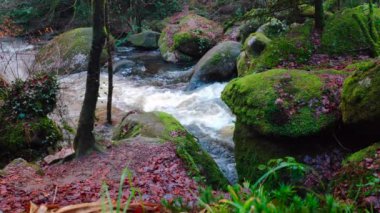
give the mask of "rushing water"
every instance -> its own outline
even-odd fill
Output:
[[[28,71],[31,67],[33,63],[34,57],[34,46],[26,43],[22,40],[13,38],[6,39],[0,39],[0,75],[8,81],[10,82],[15,80],[16,78],[21,79],[26,79],[28,75]]]
[[[221,93],[226,84],[224,83],[214,83],[194,91],[188,92],[183,91],[189,80],[192,65],[187,64],[177,65],[166,63],[162,60],[158,51],[139,51],[132,48],[123,48],[118,50],[115,59],[114,91],[113,102],[114,107],[124,112],[132,110],[155,111],[161,111],[169,113],[178,119],[192,134],[198,138],[202,148],[211,154],[225,175],[232,183],[236,182],[237,177],[233,153],[233,146],[232,137],[235,118],[228,108],[220,99]],[[63,114],[66,119],[71,120],[71,124],[76,125],[82,102],[85,89],[86,73],[84,72],[60,77],[60,83],[61,91],[59,101],[59,105],[67,110]],[[106,103],[107,98],[108,78],[106,72],[101,72],[101,84],[98,108],[104,108]],[[13,44],[13,46],[7,46],[7,55],[23,54],[27,53],[33,47],[23,44]],[[24,67],[17,67],[19,73],[25,72]],[[13,61],[13,66],[18,66],[17,61]]]

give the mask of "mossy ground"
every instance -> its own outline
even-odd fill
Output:
[[[299,70],[292,70],[276,69],[261,73],[253,74],[231,81],[226,87],[222,94],[222,98],[235,114],[244,124],[253,126],[255,130],[262,134],[267,135],[291,137],[298,137],[307,136],[320,133],[321,131],[335,123],[337,119],[335,112],[327,113],[319,113],[320,107],[325,107],[322,103],[323,95],[330,96],[324,93],[325,80],[321,77],[319,73],[315,74]],[[335,76],[334,71],[323,71],[324,74]]]
[[[159,124],[154,124],[151,126],[155,126],[155,130],[149,127],[144,127],[148,124],[138,124],[138,122],[131,128],[129,128],[131,132],[126,132],[123,137],[118,137],[118,139],[140,135],[148,137],[157,137],[164,143],[169,141],[175,144],[178,156],[182,159],[187,167],[189,174],[199,181],[204,181],[216,188],[221,188],[227,185],[228,183],[211,156],[201,149],[200,146],[195,139],[175,118],[168,114],[163,112],[151,112],[149,116],[152,122],[158,122]]]
[[[372,201],[380,199],[380,178],[378,175],[380,171],[380,143],[376,143],[366,148],[358,151],[347,157],[342,168],[338,172],[331,183],[331,187],[334,194],[339,199],[352,202],[360,209],[379,209],[379,207]]]

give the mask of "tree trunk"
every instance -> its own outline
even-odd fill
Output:
[[[104,45],[106,37],[105,26],[105,0],[93,0],[93,7],[94,8],[93,15],[93,36],[87,75],[85,96],[80,115],[77,133],[74,140],[74,148],[77,156],[82,156],[91,151],[95,149],[95,138],[93,134],[94,125],[95,117],[95,112],[99,91],[100,65],[100,58]]]
[[[109,16],[109,2],[107,2],[106,5],[105,19],[107,34],[107,43],[108,63],[108,89],[107,108],[107,123],[112,125],[112,107],[113,87],[113,70],[112,51],[112,45],[110,29]]]
[[[315,28],[318,30],[322,31],[324,27],[324,15],[323,4],[323,0],[314,0],[315,8]]]

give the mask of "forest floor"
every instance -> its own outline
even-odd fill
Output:
[[[137,189],[137,193],[135,200],[159,204],[162,198],[170,200],[180,197],[190,205],[195,204],[198,194],[198,185],[187,173],[181,160],[177,157],[174,146],[169,143],[161,144],[148,142],[143,138],[138,137],[130,141],[111,146],[103,152],[94,153],[84,158],[50,165],[45,164],[39,169],[22,161],[11,164],[4,169],[4,174],[0,174],[0,208],[5,212],[23,212],[29,208],[30,202],[37,204],[54,204],[62,207],[74,204],[98,201],[101,197],[102,184],[107,184],[110,195],[114,200],[117,196],[121,175],[124,168],[128,168],[133,174],[131,180],[126,179],[123,186],[123,201],[127,200],[131,192],[131,186]]]

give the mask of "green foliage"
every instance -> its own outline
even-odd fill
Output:
[[[321,41],[322,47],[322,51],[331,54],[341,55],[343,54],[348,55],[346,54],[355,55],[360,51],[372,48],[373,44],[368,38],[367,31],[366,29],[369,29],[366,24],[368,19],[369,11],[369,7],[367,3],[363,5],[350,9],[346,9],[336,14],[327,20],[323,35]],[[380,10],[376,7],[373,11],[373,20],[374,28],[380,28]],[[360,23],[363,21],[364,23]]]
[[[50,75],[40,75],[26,81],[17,80],[12,86],[7,89],[5,100],[6,100],[2,112],[9,119],[15,120],[20,119],[30,119],[45,116],[49,113],[53,111],[56,105],[56,98],[58,90],[58,85],[57,81],[55,77]]]
[[[3,128],[0,129],[0,145],[5,151],[10,152],[14,152],[17,156],[17,152],[23,149],[33,148],[50,147],[54,146],[58,141],[62,139],[62,134],[54,122],[50,119],[46,117],[42,117],[26,121],[17,121],[9,124]]]
[[[55,25],[57,20],[62,19],[64,16],[72,21],[83,24],[89,23],[90,16],[91,12],[91,6],[89,0],[20,0],[15,0],[11,2],[8,0],[1,0],[0,3],[1,4],[0,9],[5,8],[5,12],[0,15],[0,19],[3,17],[9,17],[13,20],[18,24],[22,25],[27,29],[35,27],[41,27],[41,25],[35,26],[37,21],[39,24],[43,23],[42,28],[51,25]]]
[[[348,156],[344,162],[343,167],[339,170],[330,184],[332,189],[341,200],[346,200],[351,202],[359,208],[361,212],[374,212],[378,211],[378,207],[369,205],[370,203],[366,203],[366,199],[370,197],[377,199],[380,197],[380,179],[377,173],[379,171],[380,161],[379,155],[380,143],[376,143],[368,147],[358,151]]]
[[[273,160],[267,164],[270,165],[275,164],[268,168],[267,172],[254,184],[250,184],[249,182],[244,182],[243,185],[228,186],[229,198],[220,200],[217,203],[214,198],[200,199],[201,205],[205,207],[206,212],[237,212],[241,213],[256,212],[353,212],[353,207],[344,203],[340,203],[330,195],[319,195],[309,192],[306,193],[295,185],[281,183],[281,179],[277,179],[280,183],[275,188],[267,188],[264,183],[268,178],[273,177],[275,178],[279,171],[284,170],[289,170],[298,171],[302,173],[306,170],[303,165],[296,162],[291,158],[286,159],[279,159]],[[208,191],[202,191],[204,192],[208,193]]]
[[[115,205],[112,201],[108,188],[107,184],[103,183],[102,187],[101,196],[102,209],[101,211],[102,213],[106,213],[111,211],[117,213],[126,213],[128,210],[130,204],[137,194],[137,189],[133,186],[132,173],[128,168],[124,168],[122,172],[116,201],[116,207]],[[130,187],[130,194],[127,200],[122,207],[123,188],[126,180],[126,178]]]

